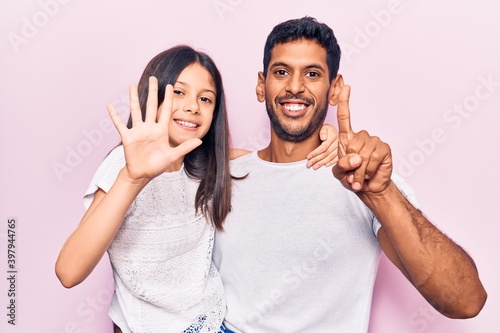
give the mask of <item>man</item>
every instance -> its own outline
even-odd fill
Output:
[[[429,222],[417,208],[412,192],[400,177],[393,175],[390,146],[364,131],[354,133],[350,124],[349,95],[350,89],[338,73],[340,50],[332,30],[314,19],[307,17],[288,21],[277,25],[268,37],[265,47],[263,72],[259,73],[256,91],[258,100],[265,103],[271,123],[271,142],[267,148],[238,158],[231,165],[233,176],[248,175],[245,179],[234,181],[232,210],[225,223],[225,231],[217,233],[214,251],[214,260],[223,279],[227,300],[226,328],[235,332],[367,332],[373,287],[380,255],[382,250],[425,298],[441,313],[452,318],[466,318],[476,316],[486,301],[486,293],[480,281],[473,261],[464,251]],[[339,139],[337,164],[332,168],[308,169],[305,165],[306,154],[319,145],[318,132],[326,116],[328,105],[337,105]]]

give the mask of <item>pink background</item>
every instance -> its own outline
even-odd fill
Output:
[[[91,177],[105,155],[119,140],[108,120],[105,105],[113,102],[126,118],[128,84],[137,81],[147,61],[159,52],[178,43],[187,43],[212,55],[222,72],[229,100],[230,120],[234,147],[257,149],[265,145],[269,136],[265,108],[255,100],[254,90],[265,38],[274,25],[287,19],[310,15],[329,24],[335,31],[344,53],[340,71],[352,87],[351,102],[352,122],[355,130],[365,129],[391,144],[396,168],[416,191],[423,210],[436,224],[468,251],[475,260],[489,297],[484,309],[475,319],[451,320],[438,315],[396,270],[383,257],[376,286],[370,332],[397,333],[432,332],[498,332],[500,303],[499,244],[497,240],[500,190],[499,130],[500,116],[500,26],[498,22],[499,4],[496,0],[456,1],[403,0],[351,1],[242,0],[130,1],[33,0],[4,2],[0,11],[0,94],[1,98],[0,147],[0,268],[0,332],[110,332],[107,311],[113,285],[108,260],[104,258],[87,281],[70,290],[63,289],[54,273],[54,263],[62,244],[78,223],[84,211],[81,197]],[[17,218],[16,235],[16,326],[7,325],[7,219]],[[335,110],[331,110],[328,121],[335,125]]]

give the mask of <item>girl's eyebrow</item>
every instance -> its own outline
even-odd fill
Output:
[[[201,91],[205,92],[209,92],[214,94],[215,95],[217,94],[211,89],[204,89]],[[182,85],[186,85],[189,86],[189,84],[181,81],[177,81],[174,83],[178,84],[177,83]]]

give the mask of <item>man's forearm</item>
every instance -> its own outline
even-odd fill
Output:
[[[379,220],[390,242],[406,271],[405,274],[419,291],[438,311],[450,317],[473,317],[480,311],[486,299],[486,293],[479,279],[475,264],[468,254],[438,229],[418,210],[408,201],[392,182],[383,193],[374,194],[370,193],[358,193],[359,198],[372,210]],[[381,243],[383,250],[387,252],[387,245]]]

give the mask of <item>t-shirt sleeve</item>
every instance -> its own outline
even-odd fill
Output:
[[[393,172],[391,179],[401,192],[406,198],[415,208],[419,209],[420,205],[418,203],[415,193],[411,187],[407,183],[404,178],[397,174]],[[375,216],[372,226],[374,234],[377,235],[380,228],[381,224]]]
[[[111,187],[114,183],[117,177],[119,172],[125,165],[125,160],[123,146],[121,145],[112,150],[101,164],[94,175],[84,195],[83,200],[85,208],[88,209],[92,202],[93,201],[95,192],[100,188],[105,192],[108,192]]]

